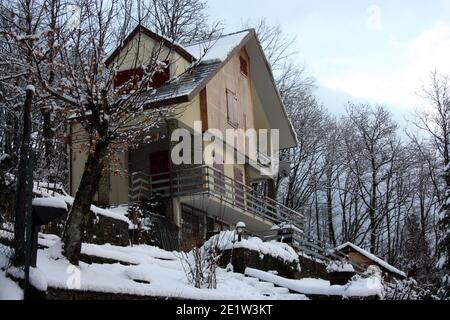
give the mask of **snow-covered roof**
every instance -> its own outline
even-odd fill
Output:
[[[143,97],[143,103],[151,107],[158,107],[170,105],[175,105],[191,101],[207,84],[237,51],[244,47],[252,60],[251,75],[253,83],[252,89],[258,96],[263,110],[268,116],[269,127],[273,129],[280,129],[280,150],[295,147],[298,143],[298,139],[286,112],[272,72],[270,64],[265,55],[254,29],[249,29],[229,34],[222,35],[216,38],[182,46],[160,36],[143,27],[139,26],[127,37],[123,44],[110,55],[106,61],[107,65],[111,63],[120,51],[137,33],[141,31],[158,41],[163,41],[167,46],[172,48],[192,65],[184,73],[157,89],[151,89]]]
[[[238,46],[243,42],[245,38],[251,34],[251,30],[244,30],[239,32],[223,35],[218,38],[197,43],[185,46],[185,48],[196,60],[207,61],[225,61],[232,52]]]
[[[396,268],[380,258],[361,248],[350,242],[347,242],[335,248],[334,249],[339,251],[347,247],[351,247],[351,248],[367,258],[371,260],[380,266],[388,270],[393,273],[395,273],[403,277],[406,277],[406,274],[402,271]]]
[[[203,83],[218,69],[220,62],[215,62],[211,61],[210,63],[202,63],[190,69],[177,78],[172,80],[163,86],[157,89],[149,91],[143,94],[142,97],[149,105],[160,105],[175,104],[190,101],[197,92]]]
[[[248,36],[252,34],[251,29],[221,36],[211,40],[199,42],[185,46],[184,48],[197,62],[188,70],[179,76],[158,89],[150,91],[142,96],[149,105],[160,105],[175,104],[190,101],[206,83],[220,68],[222,63],[226,61],[236,48],[240,46]]]

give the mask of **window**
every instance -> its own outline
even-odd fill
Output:
[[[126,85],[120,92],[125,94],[131,90],[136,90],[138,83],[143,77],[143,71],[141,67],[136,69],[131,69],[117,72],[114,81],[114,87],[117,88]],[[166,60],[167,67],[163,70],[155,73],[147,86],[154,88],[158,88],[164,85],[170,78],[169,62]]]
[[[244,57],[240,56],[240,69],[241,73],[245,75],[246,76],[248,76],[248,65],[247,61]]]
[[[237,104],[237,98],[235,93],[230,90],[226,89],[227,109],[227,113],[228,123],[232,125],[234,127],[238,127],[239,123],[238,119]]]

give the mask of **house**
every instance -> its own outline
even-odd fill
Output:
[[[394,279],[402,279],[406,278],[406,274],[402,271],[387,263],[387,262],[380,258],[361,248],[350,242],[347,242],[335,248],[335,250],[344,253],[348,257],[349,261],[364,268],[364,270],[371,265],[375,265],[379,267],[383,273],[386,280],[391,281]]]
[[[274,182],[278,173],[271,168],[271,157],[275,155],[272,144],[266,151],[258,150],[255,158],[245,147],[245,142],[252,143],[245,137],[232,148],[223,148],[214,156],[219,158],[243,156],[245,163],[184,164],[175,165],[171,159],[171,152],[176,144],[170,138],[175,130],[181,128],[188,130],[192,136],[214,128],[224,133],[227,129],[267,129],[271,139],[275,128],[279,130],[279,150],[296,147],[297,139],[280,97],[271,69],[254,30],[246,30],[221,36],[215,39],[183,46],[174,43],[139,25],[108,58],[106,62],[107,66],[119,65],[114,85],[119,86],[136,73],[136,66],[141,65],[140,61],[148,61],[156,46],[161,46],[167,68],[152,81],[154,89],[150,90],[147,98],[149,107],[174,106],[178,111],[176,116],[164,122],[151,133],[152,138],[150,142],[143,141],[136,149],[124,148],[115,155],[118,161],[108,163],[110,173],[105,175],[100,184],[96,200],[99,205],[107,206],[124,204],[139,201],[156,195],[166,203],[165,216],[179,228],[179,236],[184,243],[203,241],[214,231],[231,229],[239,222],[244,222],[249,233],[257,234],[281,222],[291,223],[302,229],[303,216],[274,200]],[[80,151],[84,136],[75,123],[70,126],[72,149],[70,156],[70,192],[73,196],[80,182],[87,153]],[[267,181],[267,192],[261,194],[251,186],[262,181]],[[209,143],[202,141],[200,147],[206,148]],[[115,171],[126,171],[127,175],[116,174]],[[197,121],[201,121],[201,128],[196,128]],[[280,166],[289,167],[289,163],[281,163]]]

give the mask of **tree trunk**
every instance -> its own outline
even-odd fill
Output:
[[[450,164],[447,164],[445,170],[445,177],[446,187],[444,201],[445,201],[442,207],[441,218],[439,222],[439,228],[442,235],[439,244],[439,250],[440,258],[444,260],[444,262],[441,266],[443,271],[447,274],[446,281],[443,288],[446,292],[445,295],[447,298],[450,291],[450,285],[448,281],[450,280],[448,275],[450,270]]]
[[[336,247],[336,241],[334,228],[333,221],[332,197],[332,174],[333,173],[329,172],[327,178],[327,209],[328,225],[329,237],[330,243],[334,246],[332,247]]]
[[[317,193],[317,188],[315,191],[314,200],[315,206],[316,224],[317,239],[320,241],[321,241],[321,238],[320,221],[319,207]]]
[[[377,238],[376,213],[376,208],[377,204],[376,197],[377,197],[376,192],[377,187],[376,180],[376,172],[377,171],[373,170],[372,177],[371,198],[369,211],[370,223],[370,251],[372,254],[376,254],[376,242]]]
[[[28,169],[31,159],[29,158],[30,154],[31,126],[31,111],[34,94],[34,90],[30,89],[26,89],[26,96],[24,104],[22,140],[20,150],[20,159],[18,171],[18,177],[15,201],[15,252],[13,262],[15,266],[20,266],[25,265],[26,253],[25,233],[27,205],[29,202],[26,198],[28,194],[29,186]]]
[[[100,140],[95,147],[94,151],[90,152],[87,160],[85,166],[81,181],[79,186],[72,206],[69,213],[65,226],[63,236],[64,250],[64,254],[73,265],[78,265],[80,258],[81,247],[82,241],[82,237],[94,196],[98,189],[99,183],[101,178],[104,165],[102,160],[106,157],[109,144],[109,140]]]

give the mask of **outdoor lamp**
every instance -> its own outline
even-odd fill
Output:
[[[238,235],[238,241],[239,243],[242,239],[242,236],[244,233],[246,226],[244,222],[238,222],[236,225],[236,231]]]

